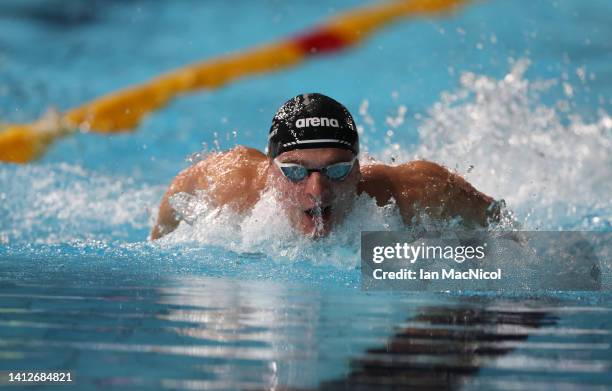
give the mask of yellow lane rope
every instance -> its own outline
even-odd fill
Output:
[[[79,130],[106,133],[119,132],[134,129],[146,115],[161,108],[178,95],[202,89],[215,89],[241,77],[277,70],[295,65],[314,55],[338,51],[359,43],[376,30],[401,18],[435,12],[450,11],[467,0],[395,0],[357,9],[338,15],[327,22],[304,34],[235,54],[218,57],[171,71],[147,82],[111,93],[63,113],[49,113],[33,123],[7,125],[0,134],[0,161],[26,163],[40,157],[54,140]]]

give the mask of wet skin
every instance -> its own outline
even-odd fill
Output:
[[[169,203],[169,197],[180,192],[195,194],[201,191],[212,205],[217,207],[228,206],[237,212],[243,214],[249,213],[265,191],[271,190],[293,226],[305,235],[315,237],[326,235],[342,221],[351,208],[356,195],[365,193],[374,198],[380,207],[395,201],[405,224],[417,223],[421,212],[434,218],[445,218],[461,217],[466,225],[486,225],[489,218],[497,218],[499,211],[491,208],[493,199],[478,191],[462,178],[439,165],[425,161],[415,161],[395,166],[376,164],[360,166],[358,159],[348,176],[342,181],[331,180],[319,172],[313,172],[300,182],[293,182],[286,178],[272,160],[258,150],[239,146],[223,153],[212,154],[202,161],[181,172],[172,182],[161,203],[157,221],[151,233],[151,239],[156,239],[174,230],[180,222]],[[278,162],[300,164],[310,169],[318,169],[334,163],[350,161],[353,157],[350,151],[333,148],[286,151],[277,157]]]

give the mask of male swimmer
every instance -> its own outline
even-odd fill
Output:
[[[213,207],[227,206],[240,214],[248,214],[266,190],[271,190],[293,227],[309,237],[325,236],[344,219],[351,209],[357,195],[364,193],[375,199],[379,207],[395,202],[405,224],[414,224],[422,214],[438,219],[460,217],[465,225],[486,225],[490,218],[498,218],[499,208],[492,198],[478,191],[461,177],[434,163],[426,161],[415,161],[395,166],[375,164],[361,166],[358,159],[359,143],[355,122],[347,109],[334,99],[318,93],[297,95],[281,107],[273,118],[268,140],[268,156],[255,149],[239,146],[221,154],[214,154],[181,172],[172,182],[161,203],[157,221],[151,233],[151,239],[156,239],[174,230],[181,221],[168,201],[176,193],[204,194]]]

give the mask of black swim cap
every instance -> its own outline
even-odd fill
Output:
[[[297,149],[326,148],[339,148],[349,150],[357,155],[359,151],[358,135],[353,117],[345,107],[334,99],[318,93],[300,94],[284,103],[273,118],[269,135],[268,150],[268,156],[274,158],[284,152]]]

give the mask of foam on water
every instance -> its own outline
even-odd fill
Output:
[[[509,73],[500,80],[467,72],[461,76],[461,87],[456,91],[443,93],[440,100],[429,111],[429,115],[419,127],[420,142],[416,149],[406,152],[399,157],[422,158],[438,162],[456,170],[478,189],[495,197],[506,199],[509,208],[515,210],[525,229],[609,229],[612,225],[612,181],[610,177],[612,164],[612,118],[601,110],[599,119],[588,123],[578,115],[568,112],[570,95],[567,82],[563,85],[565,98],[550,106],[543,103],[542,95],[552,88],[561,87],[553,80],[531,82],[523,76],[529,63],[526,59],[516,62]],[[393,151],[388,148],[382,156],[390,155]]]
[[[11,166],[5,165],[0,172],[0,198],[2,202],[0,207],[3,217],[0,221],[0,243],[8,243],[24,242],[46,244],[71,242],[81,240],[103,241],[120,239],[129,240],[136,231],[148,230],[152,223],[153,211],[164,189],[163,186],[138,185],[130,178],[117,178],[86,170],[80,167],[61,163],[48,165]]]
[[[328,236],[317,240],[311,240],[292,228],[277,202],[276,197],[270,192],[266,192],[255,206],[252,212],[245,216],[241,216],[225,208],[210,208],[203,198],[178,193],[170,202],[180,215],[187,216],[186,222],[182,222],[176,230],[158,241],[163,246],[171,246],[188,243],[217,245],[241,253],[261,253],[266,254],[279,261],[289,261],[308,260],[316,264],[334,264],[345,267],[357,266],[359,256],[360,231],[398,229],[402,227],[401,219],[394,205],[381,208],[377,206],[374,200],[364,194],[355,200],[355,206],[344,222]]]

